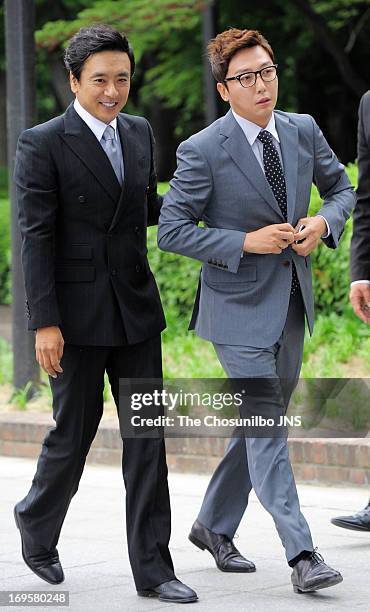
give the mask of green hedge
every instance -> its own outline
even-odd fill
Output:
[[[328,315],[332,313],[342,314],[348,304],[348,297],[350,280],[349,271],[350,244],[352,233],[352,218],[350,218],[345,227],[338,249],[335,250],[327,248],[322,242],[312,255],[312,263],[313,277],[316,311]],[[312,188],[310,211],[311,215],[315,214],[321,206],[321,200],[316,188]],[[357,188],[357,166],[352,164],[347,167],[347,172],[352,184]]]

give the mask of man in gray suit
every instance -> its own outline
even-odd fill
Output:
[[[231,29],[217,36],[207,47],[219,94],[232,107],[226,115],[180,145],[177,153],[178,165],[160,216],[158,239],[160,248],[195,258],[203,263],[192,323],[199,336],[212,342],[222,365],[230,378],[262,378],[266,384],[266,402],[279,414],[284,414],[300,372],[304,338],[304,315],[312,334],[314,318],[310,255],[322,239],[329,248],[336,248],[345,224],[355,203],[354,193],[344,170],[311,116],[274,111],[278,92],[277,69],[272,48],[258,31]],[[301,512],[285,437],[233,437],[209,485],[198,517],[189,536],[194,545],[210,551],[222,571],[247,572],[256,570],[254,564],[243,557],[231,542],[247,505],[252,486],[260,501],[272,516],[285,550],[288,563],[293,568],[292,579],[294,592],[309,592],[342,582],[341,574],[328,566],[314,549],[309,528]],[[307,217],[312,181],[316,184],[323,199],[322,207],[317,216]],[[201,219],[205,227],[197,227]]]

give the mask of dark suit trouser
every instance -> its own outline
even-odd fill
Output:
[[[64,519],[73,496],[77,490],[90,446],[95,436],[103,411],[104,371],[108,374],[115,403],[119,405],[119,378],[162,378],[160,335],[139,344],[116,347],[82,347],[65,344],[61,365],[64,371],[57,379],[50,379],[53,397],[53,415],[56,425],[45,438],[30,491],[17,507],[34,552],[50,551],[56,547]],[[126,520],[129,557],[137,589],[149,588],[174,578],[173,566],[168,547],[170,535],[170,509],[164,439],[159,438],[123,438],[123,455],[122,468],[126,491]]]

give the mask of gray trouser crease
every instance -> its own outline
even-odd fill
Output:
[[[198,518],[200,522],[215,533],[225,534],[232,540],[247,507],[249,494],[253,487],[260,502],[273,518],[285,550],[287,561],[291,560],[303,550],[314,550],[309,527],[301,511],[293,474],[290,462],[286,437],[257,438],[232,437],[223,458],[214,473],[208,486]],[[280,381],[281,394],[276,395],[277,411],[285,412],[299,376],[302,360],[304,333],[304,314],[301,294],[291,299],[285,327],[278,341],[272,346],[265,349],[243,346],[214,344],[217,355],[229,378],[263,377],[276,379]]]

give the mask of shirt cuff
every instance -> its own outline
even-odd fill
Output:
[[[327,229],[327,233],[326,234],[321,236],[321,238],[328,238],[330,236],[331,232],[330,227],[327,221],[324,216],[320,215],[315,215],[318,217],[320,217],[325,221]]]
[[[369,284],[370,286],[370,280],[357,280],[352,282],[351,283],[351,287],[357,284]]]

